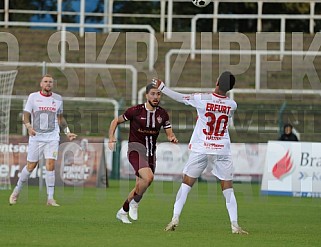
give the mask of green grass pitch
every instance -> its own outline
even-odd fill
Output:
[[[39,186],[30,186],[24,189],[16,206],[9,206],[8,199],[11,191],[0,191],[0,246],[29,247],[44,246],[73,246],[77,247],[120,246],[218,246],[222,247],[227,246],[283,246],[320,246],[321,240],[321,198],[300,198],[269,196],[261,196],[258,184],[243,183],[235,184],[235,188],[239,211],[239,224],[251,234],[247,235],[231,235],[227,211],[219,185],[214,182],[200,182],[195,185],[190,194],[180,219],[180,224],[174,232],[164,232],[164,228],[171,218],[173,205],[180,182],[154,182],[145,195],[139,207],[139,220],[130,225],[123,224],[116,220],[115,215],[133,185],[133,181],[119,181],[110,181],[109,189],[56,187],[56,198],[61,207],[49,207],[45,205],[46,198],[45,189],[39,190]]]

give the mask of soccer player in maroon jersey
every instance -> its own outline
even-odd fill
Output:
[[[135,170],[136,180],[135,186],[128,196],[120,210],[116,213],[116,218],[124,223],[130,224],[131,222],[128,218],[128,213],[132,220],[138,220],[138,205],[143,195],[152,182],[154,177],[154,173],[156,164],[156,142],[160,129],[163,127],[169,141],[177,144],[178,141],[173,132],[167,111],[159,106],[161,96],[161,92],[151,84],[146,85],[146,103],[137,105],[129,108],[125,111],[125,113],[116,118],[111,122],[109,130],[109,148],[114,151],[115,141],[116,143],[115,132],[118,125],[126,121],[130,121],[130,129],[128,147],[128,158],[130,163]]]

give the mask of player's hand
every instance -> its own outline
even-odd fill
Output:
[[[168,140],[173,143],[178,143],[178,140],[174,134],[170,136],[168,136]]]
[[[29,126],[28,131],[29,136],[35,136],[36,135],[36,131],[31,127],[30,128]]]
[[[153,78],[151,82],[154,86],[155,87],[158,89],[162,90],[165,85],[164,82],[159,79],[155,78]]]
[[[69,132],[71,133],[67,133],[66,135],[70,142],[71,141],[73,140],[76,139],[77,135],[73,133]]]
[[[116,149],[116,142],[117,142],[115,138],[110,138],[108,142],[108,147],[111,151],[115,151]]]

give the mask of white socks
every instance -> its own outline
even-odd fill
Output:
[[[192,187],[191,187],[186,184],[182,183],[178,192],[177,193],[176,200],[174,205],[173,218],[178,218],[180,215],[187,198],[187,196],[190,191]]]
[[[20,193],[20,192],[22,189],[24,185],[28,180],[30,176],[31,173],[27,170],[27,166],[24,166],[24,167],[21,172],[20,177],[14,190],[16,193]]]
[[[46,171],[46,175],[45,178],[47,190],[48,199],[53,199],[55,184],[55,171]]]
[[[227,208],[231,223],[237,225],[237,217],[238,219],[237,212],[237,204],[236,199],[234,194],[234,190],[233,188],[230,188],[223,190],[223,194],[226,200],[226,208]]]

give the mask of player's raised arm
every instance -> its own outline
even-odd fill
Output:
[[[188,99],[189,100],[191,99],[191,95],[189,94],[184,94],[176,92],[165,86],[164,82],[158,79],[154,78],[152,81],[153,85],[156,87],[169,97],[176,101],[183,103],[186,103]]]

